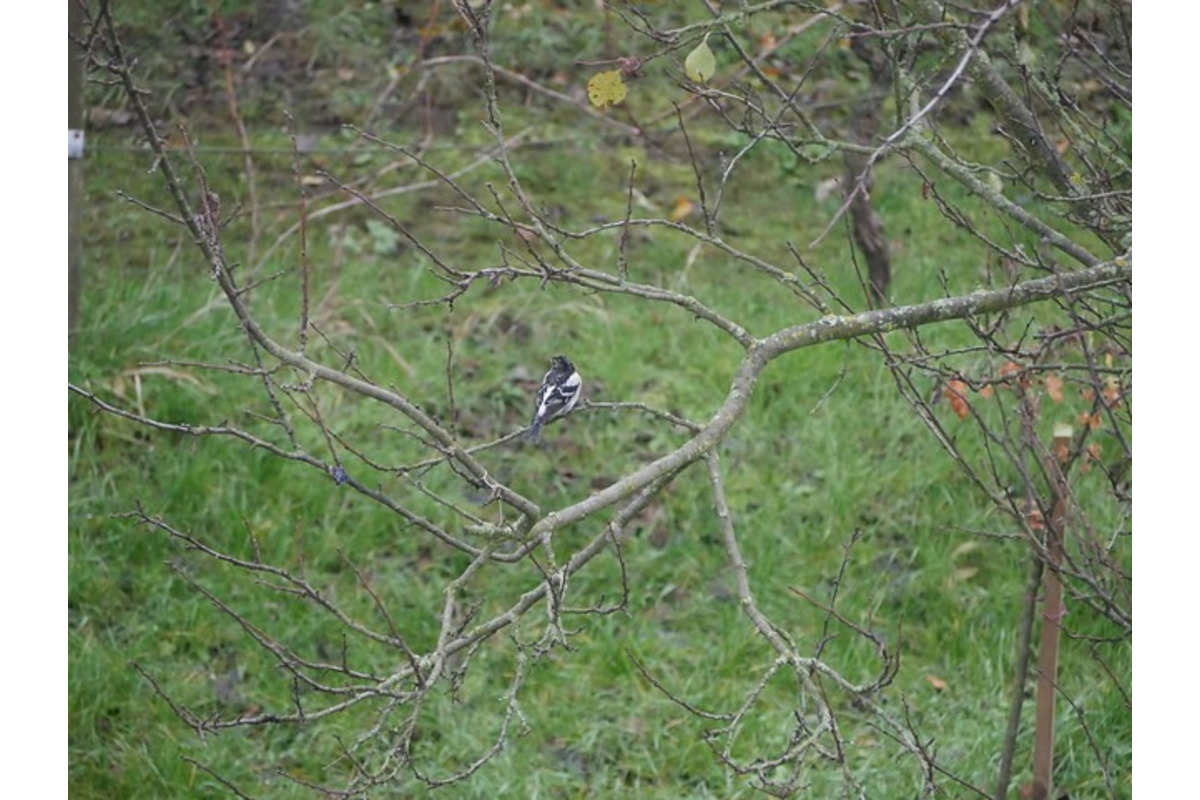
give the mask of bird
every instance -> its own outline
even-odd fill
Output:
[[[582,379],[571,360],[564,355],[555,355],[550,362],[551,366],[544,377],[535,399],[535,411],[527,437],[533,441],[539,441],[542,427],[553,419],[566,415],[574,408],[581,394]]]

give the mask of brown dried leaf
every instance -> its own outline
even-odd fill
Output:
[[[961,419],[965,419],[969,412],[969,404],[967,399],[967,395],[969,388],[965,382],[957,379],[947,382],[946,398],[951,410]]]
[[[693,212],[695,206],[686,196],[679,196],[675,202],[671,211],[668,216],[671,221],[677,222],[681,221],[687,217]]]
[[[1055,373],[1048,373],[1044,379],[1044,383],[1048,396],[1056,403],[1061,403],[1063,399],[1063,381],[1061,377]]]

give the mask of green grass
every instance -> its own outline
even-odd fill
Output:
[[[412,622],[413,645],[430,646],[440,583],[465,564],[315,472],[224,441],[146,432],[71,400],[70,632],[72,790],[100,798],[152,787],[155,792],[217,793],[212,781],[179,759],[197,757],[236,784],[288,797],[301,792],[277,777],[267,790],[261,761],[309,779],[338,774],[335,739],[326,730],[232,732],[200,745],[128,664],[141,663],[181,702],[210,713],[236,711],[240,704],[287,707],[287,684],[237,630],[163,565],[180,562],[208,587],[279,637],[328,654],[339,647],[337,630],[307,611],[179,549],[162,534],[111,516],[141,502],[151,511],[244,558],[251,529],[269,561],[298,564],[369,619],[372,610],[337,551],[367,570],[386,603]],[[901,401],[870,352],[838,345],[793,354],[767,370],[749,413],[726,443],[727,488],[761,608],[801,640],[819,637],[823,615],[787,590],[791,585],[824,599],[852,531],[864,532],[852,555],[839,608],[852,619],[873,624],[904,654],[897,690],[947,745],[947,759],[965,774],[989,779],[1002,726],[1023,568],[1021,548],[985,540],[963,558],[954,552],[993,520]],[[574,651],[532,668],[523,695],[529,731],[457,793],[577,796],[636,791],[644,796],[740,796],[749,789],[720,769],[700,739],[705,727],[649,688],[632,667],[630,652],[679,695],[705,708],[732,710],[771,658],[738,611],[701,472],[682,475],[663,507],[666,546],[652,544],[647,531],[628,543],[629,615],[581,621]],[[547,340],[572,353],[605,399],[640,399],[699,418],[722,396],[737,355],[732,347],[673,309],[517,287],[461,305],[454,313],[392,314],[370,298],[412,296],[403,279],[366,260],[343,267],[335,341],[356,351],[365,372],[393,379],[437,410],[446,328],[465,332],[454,344],[464,372],[455,390],[460,412],[473,429],[519,426],[527,413],[525,393],[504,382],[515,365],[537,370]],[[89,286],[84,332],[72,354],[71,379],[132,404],[139,396],[127,372],[164,355],[215,362],[248,358],[227,311],[194,315],[208,297],[203,274],[124,268]],[[552,427],[547,452],[496,454],[495,472],[548,507],[578,499],[664,446],[636,444],[643,419],[591,412]],[[423,722],[437,731],[420,740],[417,761],[435,776],[488,747],[512,656],[499,651],[475,671],[462,704],[436,700]],[[263,404],[250,383],[203,371],[195,382],[151,373],[142,378],[140,401],[155,418],[216,423]],[[328,417],[382,460],[399,459],[406,445],[376,427],[390,418],[374,405],[326,392]],[[805,314],[736,290],[727,273],[706,265],[694,267],[686,280],[718,293],[730,314],[750,314],[763,332]],[[738,740],[741,757],[779,747],[789,687],[772,684],[777,706]],[[863,681],[876,669],[869,650],[843,634],[826,651],[830,663]],[[618,591],[616,564],[606,558],[575,580],[579,603]],[[871,763],[875,741],[861,755],[864,772],[890,793],[918,785],[912,769]],[[502,598],[531,573],[495,574],[477,591]],[[1105,684],[1068,645],[1068,675],[1087,669],[1080,691],[1094,692]],[[231,671],[242,676],[231,706],[216,697],[217,678]],[[532,332],[505,331],[497,313],[522,321]],[[412,369],[412,378],[395,370],[389,343]],[[980,566],[968,579],[954,577],[964,560]],[[536,613],[517,635],[537,636]],[[948,681],[944,693],[930,688],[928,674]],[[290,324],[281,312],[272,329]]]
[[[348,562],[362,572],[416,650],[436,643],[443,589],[468,561],[319,471],[222,438],[154,432],[105,414],[72,395],[69,406],[69,779],[72,797],[227,796],[221,784],[185,759],[195,759],[254,796],[313,796],[286,777],[337,783],[351,776],[340,749],[374,721],[374,706],[308,726],[245,729],[199,740],[130,664],[139,663],[175,701],[204,716],[291,709],[291,685],[271,658],[188,583],[194,580],[307,659],[356,662],[382,672],[396,667],[399,653],[349,637],[326,614],[123,516],[137,506],[233,556],[252,558],[252,535],[264,561],[292,568],[373,628],[386,625]],[[1021,543],[977,536],[976,531],[1011,528],[961,475],[902,398],[874,351],[841,342],[795,352],[769,365],[747,413],[721,447],[726,490],[757,601],[806,650],[825,633],[826,616],[791,589],[826,602],[845,557],[838,612],[877,631],[902,661],[886,701],[894,714],[906,708],[949,769],[980,786],[993,784],[1007,706],[1027,555]],[[646,683],[633,658],[682,699],[710,711],[733,712],[775,657],[740,610],[703,467],[692,467],[657,500],[623,548],[629,593],[625,614],[569,616],[572,649],[528,665],[519,705],[524,716],[495,760],[449,793],[457,797],[749,797],[750,783],[722,768],[702,736],[721,724],[695,718]],[[360,210],[316,222],[308,230],[317,326],[308,354],[331,365],[352,353],[361,372],[400,389],[441,420],[451,417],[444,376],[448,342],[454,349],[456,429],[472,443],[525,424],[531,389],[549,354],[567,351],[583,369],[592,401],[639,400],[703,422],[725,395],[741,353],[735,345],[676,307],[523,282],[474,289],[454,305],[399,309],[389,305],[443,293],[423,256]],[[247,364],[253,356],[200,258],[178,230],[113,196],[115,188],[166,205],[143,155],[107,148],[120,134],[90,136],[86,235],[89,270],[81,323],[69,353],[69,381],[162,421],[236,425],[281,442],[259,383],[244,376],[161,361]],[[586,408],[548,429],[546,449],[509,447],[482,456],[490,471],[547,509],[574,503],[683,440],[638,414]],[[730,241],[787,267],[789,240],[848,297],[861,299],[842,228],[809,249],[837,205],[812,201],[812,187],[839,166],[787,167],[765,154],[754,159],[724,200]],[[568,228],[623,216],[631,157],[650,201],[664,208],[696,191],[690,167],[664,150],[575,143],[517,153],[519,177]],[[538,609],[481,648],[458,694],[432,694],[419,719],[414,761],[435,778],[478,758],[495,739],[517,660],[510,636],[527,643],[541,636],[546,616]],[[896,254],[894,297],[907,302],[976,288],[985,278],[978,243],[943,220],[911,171],[885,163],[875,191]],[[760,334],[816,318],[816,313],[725,255],[706,250],[689,265],[690,240],[661,228],[630,235],[630,278],[694,295]],[[1131,715],[1084,641],[1064,640],[1061,675],[1065,693],[1086,713],[1086,724],[1060,705],[1058,783],[1074,797],[1106,796],[1087,737],[1102,742],[1121,796],[1131,796]],[[437,209],[454,195],[440,190],[388,200],[386,209],[463,269],[496,264],[497,230]],[[400,465],[420,453],[395,411],[324,385],[316,390],[324,420],[376,464]],[[848,761],[872,797],[915,796],[923,778],[844,696],[832,698],[854,747]],[[254,307],[272,336],[295,343],[298,249],[292,240],[261,265],[249,263],[249,225],[243,215],[224,232],[230,256],[260,276],[284,273],[254,293]],[[732,750],[743,761],[785,748],[797,690],[782,672],[767,685]],[[257,254],[295,217],[289,158],[263,156],[256,163],[266,229]],[[484,620],[535,584],[539,573],[527,565],[483,571],[465,590]],[[571,580],[572,605],[610,604],[621,594],[621,565],[606,553]],[[453,518],[406,482],[346,454],[349,473],[444,525]],[[878,670],[873,648],[836,624],[822,657],[852,680],[869,681]],[[215,155],[205,166],[227,209],[248,197],[239,158]],[[1118,525],[1122,512],[1093,472],[1078,487],[1098,525]],[[615,234],[571,243],[584,266],[616,270]],[[322,64],[366,29],[330,22],[309,46]],[[593,47],[597,32],[561,19],[551,38],[565,51]],[[441,468],[420,479],[474,510],[480,501]],[[971,343],[964,326],[945,323],[922,333],[931,349]],[[558,533],[560,559],[604,521],[588,520]],[[973,458],[983,445],[941,405],[943,422]],[[289,405],[305,447],[328,459],[323,437]],[[839,772],[812,771],[811,796],[830,796],[841,787]],[[1103,650],[1113,675],[1129,678],[1131,647]],[[433,792],[409,778],[377,796],[422,796]],[[462,180],[473,192],[504,178],[491,166]],[[390,155],[367,148],[356,168],[378,168]],[[515,130],[537,114],[514,108],[508,122]],[[471,154],[444,151],[446,170],[467,162]],[[1072,608],[1072,621],[1087,628],[1086,609]],[[464,114],[463,139],[480,137]],[[964,356],[964,370],[988,366]]]

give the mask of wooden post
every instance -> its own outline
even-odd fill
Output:
[[[1046,528],[1047,561],[1043,573],[1044,600],[1039,653],[1035,709],[1035,730],[1033,774],[1033,800],[1047,800],[1051,797],[1053,773],[1055,706],[1061,623],[1065,612],[1062,581],[1058,571],[1063,559],[1063,540],[1068,490],[1062,463],[1071,446],[1072,432],[1070,426],[1056,425],[1046,469],[1053,482],[1053,507]]]

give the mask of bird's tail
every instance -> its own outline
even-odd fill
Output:
[[[527,440],[535,443],[541,441],[541,433],[543,422],[541,419],[535,419],[527,432],[526,432],[525,437]]]

